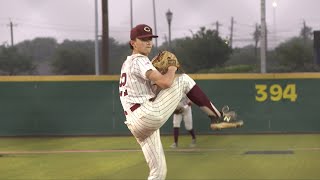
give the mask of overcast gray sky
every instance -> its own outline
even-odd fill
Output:
[[[10,29],[8,25],[11,20],[14,25],[13,28],[14,42],[17,43],[26,40],[30,40],[36,37],[54,37],[61,43],[64,39],[79,40],[94,39],[94,0],[0,0],[0,44],[11,42]],[[164,41],[168,33],[168,26],[165,14],[169,9],[173,12],[172,29],[172,39],[188,36],[191,36],[191,31],[196,33],[202,25],[215,30],[215,22],[218,21],[221,25],[219,29],[222,37],[226,37],[230,35],[231,18],[233,15],[235,21],[234,28],[234,46],[253,43],[252,36],[256,23],[260,23],[260,0],[155,0],[156,8],[157,30],[159,37],[158,41],[159,45]],[[320,0],[270,0],[266,0],[267,7],[266,10],[268,29],[270,32],[270,45],[281,42],[289,38],[298,34],[303,25],[303,20],[314,30],[320,30]],[[121,43],[125,43],[129,40],[130,22],[130,0],[109,0],[109,26],[110,36],[114,38]],[[154,28],[152,0],[133,0],[133,24],[147,23]],[[271,5],[275,1],[279,5],[275,8]],[[99,4],[99,13],[101,13],[101,7]],[[276,36],[277,40],[273,40]]]

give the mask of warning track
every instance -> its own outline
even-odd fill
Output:
[[[128,152],[141,152],[141,150],[139,149],[104,149],[100,150],[41,150],[21,151],[0,151],[0,155],[5,155],[34,154],[53,154],[74,153],[107,153]],[[236,148],[229,149],[225,148],[213,148],[209,149],[203,148],[184,148],[186,149],[180,148],[176,148],[178,149],[165,149],[166,152],[205,152],[226,151],[237,151],[262,150],[264,149],[260,149]],[[305,148],[294,148],[282,149],[280,150],[300,151],[320,151],[320,147],[307,147]]]

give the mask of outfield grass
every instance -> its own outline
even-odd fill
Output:
[[[320,134],[306,135],[206,135],[198,136],[197,147],[189,149],[190,137],[185,135],[180,138],[180,146],[177,150],[168,148],[173,139],[170,135],[162,137],[168,166],[167,180],[183,179],[193,180],[203,179],[218,180],[254,180],[258,179],[275,180],[295,180],[320,179]],[[148,171],[143,155],[134,138],[130,137],[79,137],[57,138],[0,138],[0,180],[47,180],[51,179],[62,180],[95,180],[146,179]],[[245,155],[246,151],[265,151],[267,150],[284,151],[289,150],[294,154],[265,154]]]

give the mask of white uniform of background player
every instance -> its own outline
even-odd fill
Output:
[[[179,103],[173,115],[173,125],[174,143],[169,147],[174,148],[178,147],[178,144],[179,130],[181,126],[182,121],[184,122],[184,126],[187,131],[189,132],[192,138],[192,141],[190,145],[188,146],[193,147],[196,145],[196,138],[195,133],[193,128],[192,111],[191,105],[192,103],[187,96],[183,96],[183,97]]]
[[[159,128],[167,121],[174,111],[183,96],[187,94],[189,99],[197,105],[208,114],[208,116],[215,120],[222,115],[215,107],[203,92],[189,76],[185,74],[175,77],[177,68],[173,66],[168,67],[167,73],[163,75],[154,67],[147,56],[150,52],[153,45],[152,38],[159,37],[152,34],[152,30],[148,25],[140,24],[132,29],[130,35],[130,46],[132,50],[132,55],[127,57],[122,66],[121,71],[119,85],[119,95],[126,119],[125,123],[140,145],[150,170],[148,180],[155,179],[160,180],[165,179],[167,171],[166,161],[161,141]],[[156,95],[152,90],[152,82],[156,83],[162,90]]]

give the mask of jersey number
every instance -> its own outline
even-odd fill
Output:
[[[125,86],[127,81],[127,77],[126,73],[122,73],[121,76],[119,84],[119,87],[121,87]],[[120,90],[119,95],[122,96],[127,96],[128,94],[127,90],[125,88],[124,90]]]

